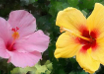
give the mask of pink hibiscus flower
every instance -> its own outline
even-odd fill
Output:
[[[22,67],[23,68],[27,66],[34,66],[41,58],[41,52],[44,52],[48,47],[49,41],[49,37],[44,34],[41,30],[36,31],[36,20],[31,14],[26,11],[22,10],[16,10],[18,11],[13,11],[10,13],[8,21],[7,21],[4,19],[0,17],[0,57],[8,59],[8,62],[10,62],[14,65],[18,67]]]

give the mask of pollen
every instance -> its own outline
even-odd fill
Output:
[[[63,27],[60,27],[60,33],[64,32],[65,31]]]
[[[14,32],[12,35],[13,38],[15,39],[19,38],[19,33],[18,32]]]

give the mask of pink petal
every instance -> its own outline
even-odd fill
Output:
[[[6,20],[0,17],[0,38],[2,38],[5,42],[5,43],[9,40],[11,40],[9,39],[13,36],[12,35],[11,27]]]
[[[19,27],[18,28],[20,29],[18,31],[20,35],[20,37],[22,37],[29,34],[33,33],[36,29],[36,20],[33,16],[33,15],[28,12],[24,10],[15,10],[17,11],[12,11],[9,16],[8,22],[10,23],[13,28]]]
[[[11,53],[12,55],[10,59],[9,58],[9,62],[13,63],[15,66],[24,68],[25,67],[29,66],[30,67],[34,66],[41,58],[41,53],[35,51],[33,52],[27,53],[29,52],[19,52],[15,51]]]
[[[0,38],[0,57],[5,58],[9,58],[10,56],[5,46],[5,45],[4,41]]]
[[[43,52],[48,48],[49,42],[49,37],[46,35],[40,30],[31,35],[26,39],[24,40],[20,40],[17,42],[16,43],[15,48],[19,50],[18,51],[23,49],[30,52],[32,51],[36,51]]]

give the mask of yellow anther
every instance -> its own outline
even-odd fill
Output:
[[[63,27],[60,27],[60,33],[64,32],[65,30],[64,31]]]
[[[19,33],[18,32],[14,32],[12,35],[13,38],[16,39],[19,37]]]

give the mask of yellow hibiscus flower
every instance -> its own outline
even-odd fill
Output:
[[[56,25],[60,27],[61,29],[61,31],[66,31],[62,33],[59,37],[56,43],[56,49],[54,54],[56,58],[69,58],[75,56],[76,56],[76,59],[79,64],[86,72],[93,73],[97,70],[99,69],[100,63],[104,65],[104,6],[99,3],[96,3],[93,11],[91,15],[86,19],[80,11],[75,8],[69,7],[58,13],[56,21]]]

